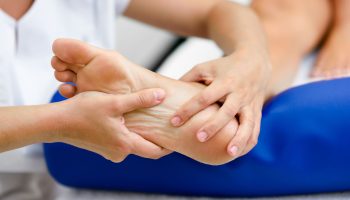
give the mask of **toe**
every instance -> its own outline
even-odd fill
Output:
[[[68,69],[68,64],[60,60],[57,56],[53,56],[51,60],[51,64],[54,69],[54,70],[59,71],[59,72],[64,71]]]
[[[61,86],[60,84],[59,90],[60,94],[65,97],[68,98],[70,98],[76,95],[76,87],[70,84],[62,84]]]
[[[325,71],[324,67],[320,66],[321,65],[317,65],[315,66],[314,67],[314,68],[311,73],[311,77],[315,78],[319,78],[324,77],[324,73]]]
[[[54,41],[52,49],[55,55],[63,61],[67,63],[70,63],[78,65],[85,65],[89,63],[94,57],[98,55],[100,50],[96,47],[94,47],[81,41],[72,39],[58,39]]]
[[[319,76],[319,70],[317,69],[315,69],[316,67],[312,70],[310,75],[313,79],[314,78]]]
[[[347,68],[343,71],[345,71],[344,74],[345,72],[346,76],[350,76],[350,68]]]
[[[56,79],[61,82],[74,82],[75,84],[76,80],[76,74],[73,72],[69,70],[65,70],[67,71],[58,72],[60,71],[55,71],[55,73],[54,74]]]
[[[59,58],[57,56],[53,56],[55,57],[52,57],[51,62],[52,67],[57,71],[61,72],[63,71],[70,70],[76,73],[78,73],[78,72],[82,67],[82,65],[76,65],[67,63],[63,61]]]

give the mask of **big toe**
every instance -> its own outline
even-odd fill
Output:
[[[75,64],[84,65],[88,64],[99,52],[99,48],[90,45],[81,41],[73,39],[56,39],[53,44],[52,49],[54,53],[58,58],[67,63]]]

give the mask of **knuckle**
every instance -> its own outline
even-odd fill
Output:
[[[218,130],[219,129],[217,124],[211,123],[207,125],[203,128],[204,131],[210,135],[210,136],[215,134]]]
[[[143,94],[139,94],[141,95],[138,95],[138,103],[141,105],[145,105],[149,102],[148,101],[147,95]]]
[[[114,98],[112,105],[114,106],[112,107],[116,109],[114,110],[119,110],[119,109],[123,107],[121,106],[123,106],[121,101],[120,100],[116,98],[115,100]]]
[[[208,97],[204,95],[200,95],[197,99],[199,105],[202,106],[207,106],[209,103],[209,98]]]
[[[183,119],[188,119],[190,115],[191,111],[189,108],[184,108],[178,112],[178,115]]]
[[[228,104],[226,108],[223,109],[224,114],[229,117],[231,118],[235,117],[237,113],[236,113],[238,109],[238,106],[237,106],[233,104]]]

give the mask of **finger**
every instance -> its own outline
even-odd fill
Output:
[[[216,114],[212,116],[198,132],[197,137],[200,142],[204,142],[210,139],[211,138],[224,127],[233,119],[234,119],[237,113],[240,109],[240,100],[233,95],[229,95],[223,105]]]
[[[59,93],[63,96],[67,98],[70,98],[76,95],[77,88],[74,86],[70,84],[63,84],[61,85],[60,85],[59,89]]]
[[[239,121],[239,125],[236,136],[233,138],[228,146],[228,152],[231,156],[236,158],[239,157],[244,150],[250,137],[253,133],[253,132],[255,125],[254,117],[251,108],[247,107],[246,107],[240,112]]]
[[[55,57],[52,57],[51,62],[52,67],[56,70],[54,71],[63,72],[69,70],[75,73],[78,73],[79,71],[84,65],[74,64],[67,63],[63,61],[59,58],[57,56],[53,56]]]
[[[224,86],[223,88],[221,81],[218,81],[211,84],[200,93],[197,95],[193,97],[182,106],[177,111],[174,116],[171,120],[172,125],[175,126],[179,126],[183,124],[191,117],[203,109],[214,103],[220,99],[227,94],[227,90]]]
[[[124,113],[132,111],[141,108],[146,108],[151,107],[157,105],[162,102],[166,95],[164,90],[159,88],[157,89],[149,89],[143,90],[138,92],[125,95],[121,95],[116,97],[117,104],[116,109]]]
[[[85,65],[89,63],[92,59],[100,53],[100,50],[96,47],[90,45],[81,41],[73,39],[56,39],[52,45],[52,49],[54,53],[58,58],[64,62],[69,63],[80,64]]]
[[[55,71],[54,74],[55,77],[58,81],[63,82],[76,82],[76,78],[77,78],[75,73],[69,70],[65,70],[67,71],[58,72],[60,71]]]
[[[201,72],[202,74],[201,70],[202,71],[199,66],[196,66],[194,67],[180,78],[181,81],[191,82],[195,82],[202,81],[202,77]]]
[[[261,121],[262,116],[261,112],[261,108],[260,110],[256,110],[256,112],[254,112],[255,118],[255,124],[254,128],[253,133],[249,139],[248,142],[247,146],[243,152],[242,151],[242,155],[245,155],[253,149],[258,143],[258,138],[260,133]]]
[[[132,135],[133,133],[132,142],[132,154],[137,155],[141,157],[153,159],[158,159],[162,157],[171,153],[172,151],[169,150],[161,147],[147,140],[146,140],[139,135],[131,132]]]

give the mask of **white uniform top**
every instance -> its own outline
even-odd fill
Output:
[[[63,37],[73,38],[81,40],[106,48],[113,48],[115,43],[115,20],[127,7],[129,0],[35,0],[32,6],[26,14],[18,21],[15,20],[0,9],[0,106],[23,105],[28,105],[48,103],[55,92],[59,84],[54,77],[53,70],[50,63],[52,55],[52,43],[55,39]],[[31,170],[28,168],[37,168],[32,165],[38,162],[26,161],[27,157],[23,157],[23,152],[29,152],[25,149],[17,150],[0,154],[0,172],[23,171]]]
[[[52,55],[51,45],[56,38],[65,37],[78,39],[106,48],[113,48],[116,36],[114,31],[115,25],[115,18],[124,11],[128,4],[128,0],[35,0],[32,6],[26,14],[17,22],[0,9],[0,106],[9,105],[27,105],[47,103],[57,89],[59,83],[55,80],[50,62]]]

